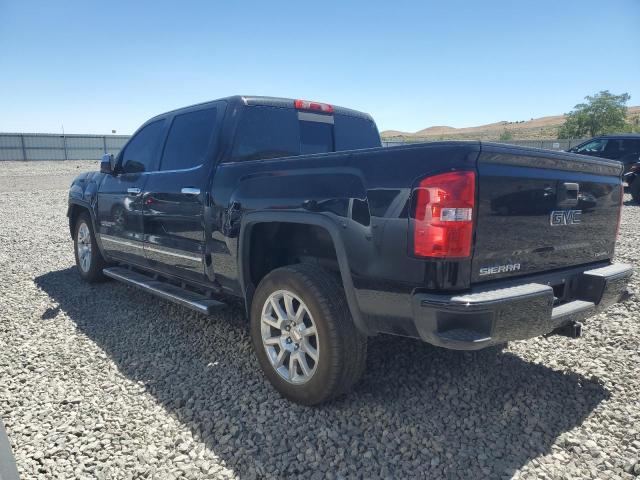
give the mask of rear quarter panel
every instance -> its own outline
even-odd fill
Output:
[[[221,257],[229,256],[232,260],[217,259],[216,277],[228,282],[239,281],[236,267],[239,237],[243,214],[256,211],[305,212],[310,215],[322,215],[331,221],[347,253],[348,273],[353,281],[359,308],[371,324],[382,318],[386,324],[389,317],[400,317],[409,320],[411,316],[410,295],[415,288],[462,289],[469,286],[470,261],[426,261],[409,255],[409,214],[412,186],[421,178],[429,174],[454,169],[474,169],[479,147],[474,141],[430,144],[360,150],[268,160],[220,164],[215,174],[212,191],[216,250]]]

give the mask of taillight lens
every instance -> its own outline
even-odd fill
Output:
[[[327,113],[333,113],[334,109],[332,105],[328,104],[298,99],[294,101],[294,105],[296,109],[301,110],[313,110],[322,112]]]
[[[473,221],[475,202],[475,193],[476,173],[469,171],[458,171],[445,173],[428,177],[422,180],[416,190],[416,198],[414,220],[414,255],[424,257],[449,258],[470,258],[473,238]]]

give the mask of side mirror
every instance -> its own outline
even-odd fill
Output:
[[[104,154],[101,160],[100,169],[101,173],[112,174],[115,172],[115,159],[113,154]]]

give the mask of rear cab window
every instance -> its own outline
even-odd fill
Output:
[[[335,151],[333,116],[327,115],[311,114],[304,112],[298,112],[300,144],[300,154],[326,153]]]
[[[335,118],[335,133],[336,151],[379,147],[381,146],[380,137],[376,125],[372,120],[364,118],[338,114],[334,116]]]
[[[381,147],[380,138],[375,124],[370,118],[346,115],[341,113],[329,114],[301,111],[292,108],[256,105],[250,105],[242,108],[233,143],[230,161],[235,162],[283,157],[357,149]]]
[[[298,126],[295,111],[291,109],[263,106],[250,106],[242,109],[242,115],[237,128],[231,155],[231,161],[244,161],[275,158],[296,155],[300,154]]]

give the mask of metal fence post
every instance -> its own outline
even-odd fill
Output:
[[[103,141],[103,153],[105,154],[109,153],[107,151],[106,139],[106,136],[104,136],[102,137]]]
[[[63,138],[64,152],[64,159],[67,160],[68,160],[67,145],[66,139],[66,135],[63,134]]]
[[[25,144],[24,140],[24,136],[22,133],[20,136],[23,160],[25,161],[29,160],[27,158]]]

